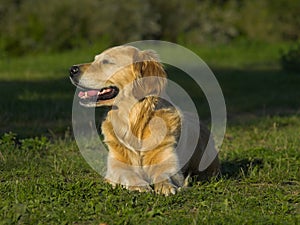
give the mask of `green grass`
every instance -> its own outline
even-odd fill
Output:
[[[228,112],[228,127],[220,155],[222,166],[222,176],[208,182],[196,183],[174,196],[166,197],[148,193],[129,192],[121,188],[113,189],[102,181],[102,177],[90,168],[81,155],[72,136],[71,118],[74,89],[68,79],[68,67],[73,64],[92,60],[95,49],[81,50],[59,54],[29,56],[21,58],[1,59],[0,65],[0,224],[98,224],[102,223],[113,224],[298,224],[300,220],[300,142],[299,129],[300,125],[299,104],[300,94],[299,90],[300,76],[281,71],[273,54],[281,45],[274,46],[260,46],[255,50],[264,52],[263,59],[241,54],[241,47],[221,46],[213,59],[208,47],[204,49],[196,49],[209,64],[216,65],[213,69],[223,90]],[[199,106],[199,110],[205,120],[210,120],[204,96],[192,96]],[[192,90],[197,87],[179,79],[180,84]],[[253,63],[258,62],[257,66],[247,67]]]

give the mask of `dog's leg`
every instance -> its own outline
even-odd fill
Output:
[[[111,156],[109,156],[108,159],[106,176],[105,177],[106,181],[111,184],[115,187],[118,183],[124,187],[129,190],[142,192],[146,191],[150,191],[152,190],[149,184],[146,180],[143,175],[143,172],[139,166],[133,166],[119,161],[115,159]]]
[[[176,193],[178,189],[184,185],[184,178],[180,171],[178,167],[178,163],[176,155],[173,153],[169,154],[169,158],[159,163],[149,166],[148,166],[147,170],[146,170],[149,175],[154,186],[154,190],[156,193],[163,194],[167,196]]]

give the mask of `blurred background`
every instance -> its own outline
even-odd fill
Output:
[[[60,51],[83,47],[92,44],[101,43],[107,46],[122,44],[128,42],[145,39],[159,39],[179,43],[185,45],[192,45],[197,46],[220,43],[228,43],[240,41],[257,42],[289,42],[298,40],[300,36],[300,2],[296,0],[192,0],[185,1],[177,0],[162,1],[158,0],[87,0],[83,1],[73,0],[53,0],[49,1],[37,0],[1,0],[0,7],[0,48],[2,55],[22,55],[31,52]]]
[[[71,113],[74,90],[68,79],[68,69],[71,65],[93,60],[94,55],[109,47],[133,41],[152,39],[174,42],[189,48],[200,56],[212,69],[219,81],[225,96],[229,119],[242,115],[261,115],[265,116],[280,115],[288,113],[297,114],[299,110],[298,100],[300,96],[298,89],[300,65],[300,1],[294,0],[170,0],[166,1],[156,0],[87,0],[83,1],[73,0],[1,0],[0,5],[0,129],[0,134],[11,131],[18,133],[22,136],[46,134],[59,135],[71,129]],[[206,99],[202,96],[197,100],[201,108]],[[209,114],[209,110],[204,110],[204,117]]]

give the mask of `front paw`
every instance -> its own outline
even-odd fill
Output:
[[[153,191],[151,187],[148,185],[145,185],[141,186],[131,186],[125,187],[129,190],[132,191],[145,192],[149,192]]]
[[[129,190],[130,191],[146,192],[150,192],[153,191],[153,190],[147,182],[142,180],[128,180],[127,178],[126,182],[122,183],[122,182],[117,183],[112,181],[111,179],[105,178],[105,182],[106,182],[112,185],[114,189],[116,186],[120,186]]]
[[[175,186],[168,181],[164,181],[162,182],[161,182],[154,184],[154,191],[159,194],[162,194],[166,196],[172,195],[176,194],[177,190],[176,186]]]

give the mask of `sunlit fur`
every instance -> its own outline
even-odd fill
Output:
[[[157,97],[164,90],[166,83],[166,73],[156,54],[152,51],[142,51],[130,46],[119,46],[107,50],[95,57],[94,63],[80,65],[80,73],[79,85],[93,89],[99,89],[110,86],[117,86],[121,91],[115,99],[97,102],[96,106],[108,105],[112,106],[101,126],[104,137],[104,141],[108,147],[109,151],[107,162],[106,180],[113,185],[119,184],[131,190],[146,191],[154,191],[165,195],[174,194],[178,189],[186,184],[186,178],[190,175],[198,175],[205,178],[217,174],[219,170],[219,162],[217,156],[205,171],[198,172],[199,164],[210,134],[208,130],[201,126],[201,133],[197,148],[191,159],[183,168],[179,168],[178,159],[175,150],[176,144],[180,135],[181,125],[181,113],[176,108]],[[111,63],[102,63],[104,59],[111,60]],[[146,82],[139,78],[147,78]]]

